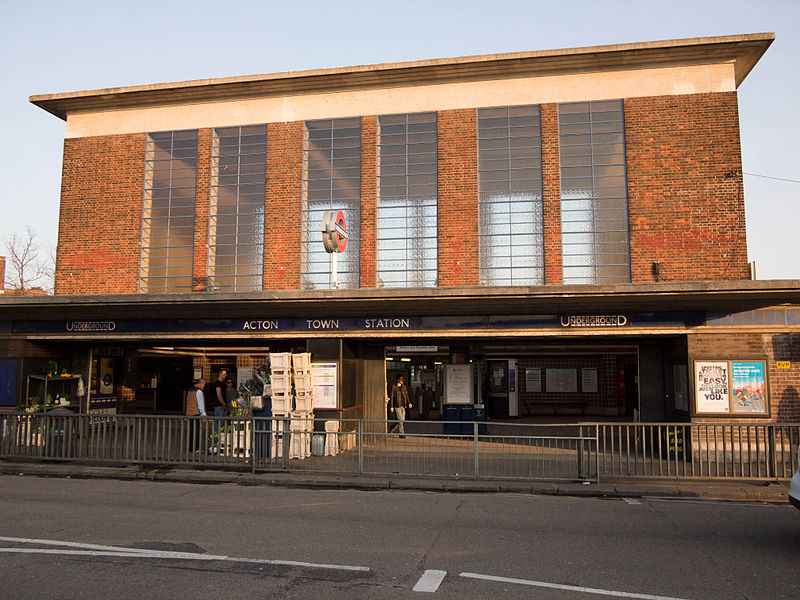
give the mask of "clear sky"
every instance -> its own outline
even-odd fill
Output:
[[[749,260],[756,261],[758,279],[800,279],[800,261],[797,250],[800,234],[800,184],[746,175],[750,173],[800,181],[800,131],[797,108],[800,89],[800,0],[720,1],[502,1],[307,1],[303,2],[172,0],[129,2],[37,1],[0,0],[0,63],[2,87],[0,106],[6,142],[0,148],[0,203],[0,240],[31,225],[46,244],[56,244],[64,122],[27,102],[29,95],[171,81],[455,56],[775,31],[776,40],[739,89]]]

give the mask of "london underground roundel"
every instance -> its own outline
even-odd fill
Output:
[[[342,210],[335,211],[331,210],[324,212],[321,227],[322,237],[325,250],[329,253],[340,253],[345,251],[347,245],[348,235],[346,221]]]

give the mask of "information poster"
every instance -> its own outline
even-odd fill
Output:
[[[582,390],[583,393],[598,393],[598,372],[597,368],[581,368]]]
[[[542,390],[542,375],[541,368],[526,368],[525,391],[528,393],[540,393]]]
[[[696,413],[701,414],[711,414],[730,413],[729,376],[728,361],[695,361]]]
[[[767,414],[767,392],[765,370],[765,364],[761,361],[731,361],[731,375],[733,395],[732,409],[734,414]]]
[[[562,393],[576,393],[578,389],[577,386],[577,369],[573,368],[548,368],[546,371],[546,390],[549,394],[551,392]]]
[[[313,392],[313,409],[338,409],[337,394],[337,369],[338,365],[335,363],[311,363],[311,381]]]
[[[451,364],[445,366],[445,404],[472,404],[472,365],[468,364]]]

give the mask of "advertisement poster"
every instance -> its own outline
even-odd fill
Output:
[[[728,361],[695,361],[696,413],[730,413]]]
[[[337,409],[337,363],[311,363],[311,381],[313,392],[313,409]]]
[[[731,375],[733,395],[733,412],[739,414],[767,414],[767,393],[764,363],[759,361],[731,361]]]

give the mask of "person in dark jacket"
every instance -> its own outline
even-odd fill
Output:
[[[404,376],[399,373],[396,377],[396,383],[392,388],[390,398],[390,410],[396,416],[397,422],[397,430],[401,438],[405,438],[404,423],[407,409],[412,407],[409,397],[408,390],[404,383]]]

